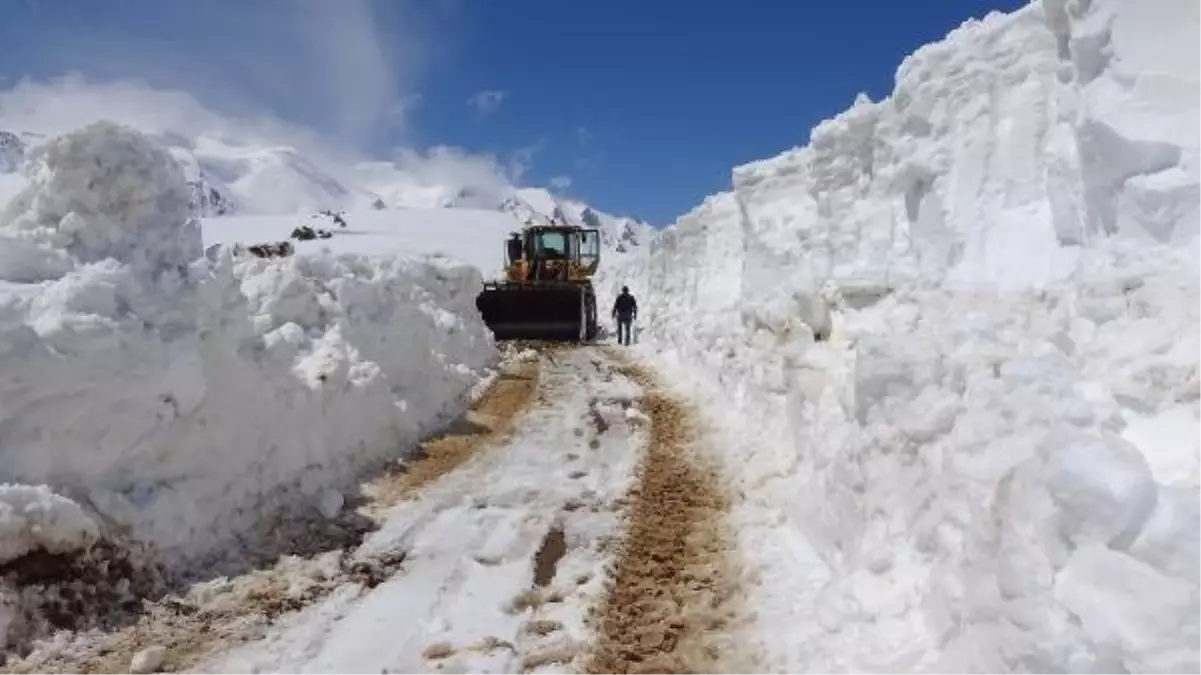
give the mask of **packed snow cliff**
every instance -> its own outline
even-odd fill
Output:
[[[607,291],[628,282],[642,305],[640,342],[694,392],[704,392],[727,435],[749,594],[759,631],[752,631],[772,670],[1189,671],[1198,670],[1198,305],[1198,4],[1189,0],[1048,1],[967,24],[904,60],[891,98],[874,103],[861,96],[848,111],[814,128],[809,146],[735,169],[732,191],[713,196],[653,239],[643,252],[603,275]]]
[[[26,165],[28,184],[0,217],[0,483],[0,563],[34,550],[68,554],[116,531],[153,546],[164,563],[183,568],[241,554],[239,536],[281,509],[337,510],[342,491],[367,466],[397,457],[419,437],[461,409],[471,388],[497,356],[490,336],[473,308],[479,272],[464,264],[399,256],[301,255],[272,260],[224,253],[215,262],[205,259],[185,174],[167,151],[136,130],[100,122],[35,147]]]

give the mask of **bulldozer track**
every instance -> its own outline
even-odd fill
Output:
[[[626,362],[618,370],[644,388],[642,407],[650,416],[650,436],[638,483],[629,494],[626,531],[603,602],[594,615],[596,642],[584,668],[590,673],[657,672],[661,673],[722,672],[722,653],[713,637],[725,629],[734,596],[728,556],[731,540],[723,519],[728,505],[715,469],[696,452],[697,426],[690,406],[664,392],[650,370]]]

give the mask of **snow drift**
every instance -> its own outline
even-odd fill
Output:
[[[1198,138],[1197,3],[1180,0],[1131,3],[1047,1],[967,24],[904,60],[891,98],[877,103],[861,96],[851,109],[813,129],[810,145],[734,170],[733,190],[712,197],[655,238],[645,253],[605,275],[610,286],[625,282],[640,296],[647,353],[710,398],[727,435],[749,588],[770,670],[1197,670],[1198,660]],[[776,638],[782,625],[793,627],[787,642]]]
[[[26,165],[28,184],[0,217],[0,479],[13,485],[0,487],[0,552],[10,558],[34,547],[11,538],[36,529],[45,540],[35,545],[57,552],[94,541],[97,529],[121,532],[154,546],[169,565],[200,564],[220,555],[237,556],[237,535],[278,510],[341,503],[331,498],[369,464],[397,457],[421,435],[457,410],[496,352],[472,305],[480,273],[467,265],[412,257],[313,254],[277,260],[222,255],[212,262],[203,256],[200,225],[190,217],[191,190],[171,154],[130,128],[100,122],[35,147]],[[30,486],[45,484],[58,494],[32,493]]]

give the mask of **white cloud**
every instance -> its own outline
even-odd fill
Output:
[[[474,109],[481,116],[489,114],[495,110],[507,96],[507,92],[503,90],[486,90],[475,93],[467,99],[468,106]]]
[[[101,83],[89,81],[79,75],[71,75],[42,82],[24,79],[10,89],[0,91],[0,128],[31,132],[50,136],[64,133],[101,119],[108,119],[153,134],[171,133],[191,138],[203,135],[213,136],[231,144],[288,145],[307,153],[323,154],[333,151],[335,146],[326,142],[317,132],[263,114],[244,117],[221,114],[205,106],[185,91],[152,88],[144,82],[129,80]]]
[[[534,156],[544,148],[546,144],[545,139],[541,139],[535,143],[518,149],[512,153],[509,162],[508,173],[514,183],[519,182],[524,175],[532,168]]]
[[[431,12],[438,8],[405,0],[380,3],[369,0],[259,0],[255,2],[220,3],[219,8],[205,2],[157,4],[140,12],[153,32],[129,25],[133,13],[117,11],[82,17],[65,8],[46,21],[29,27],[27,32],[40,48],[32,56],[39,72],[64,74],[78,71],[92,81],[141,80],[156,88],[187,91],[210,109],[242,116],[272,114],[295,124],[308,126],[339,142],[364,148],[383,130],[404,129],[404,112],[395,106],[415,90],[439,40]]]
[[[581,125],[576,127],[575,134],[576,143],[581,146],[589,144],[594,137],[591,131],[586,127]]]
[[[560,191],[566,190],[568,188],[572,185],[572,180],[570,176],[562,175],[561,175],[550,178],[549,184],[551,188]]]
[[[352,141],[374,130],[386,116],[402,92],[403,66],[393,62],[383,34],[379,31],[369,3],[364,0],[347,1],[341,0],[337,3],[317,2],[289,12],[290,27],[313,52],[308,77],[321,83],[318,95],[334,99],[323,101],[333,111],[336,133]]]
[[[467,189],[479,194],[502,196],[508,193],[526,165],[510,165],[489,154],[476,154],[461,148],[438,146],[426,150],[400,149],[390,162],[370,162],[365,154],[353,151],[308,129],[292,125],[268,116],[238,117],[209,110],[186,92],[157,90],[138,82],[92,83],[76,76],[45,82],[24,81],[8,91],[0,90],[0,128],[53,136],[101,119],[110,119],[150,133],[178,136],[185,146],[202,137],[215,138],[234,148],[244,147],[250,150],[272,146],[291,146],[326,174],[352,185],[363,178],[363,164],[392,167],[378,172],[394,189],[439,187],[449,195]],[[533,146],[520,154],[527,162],[533,157]]]
[[[317,0],[260,0],[230,5],[238,11],[213,11],[204,3],[172,3],[172,29],[135,33],[118,18],[82,30],[56,13],[54,22],[36,28],[42,71],[81,73],[52,78],[26,79],[0,87],[0,128],[56,135],[101,119],[110,119],[149,132],[182,136],[185,145],[204,135],[235,147],[291,146],[332,176],[356,178],[356,166],[380,156],[382,135],[410,140],[412,112],[425,101],[417,86],[422,69],[440,48],[441,28],[429,24],[430,16],[411,12],[411,0],[322,2]],[[403,149],[378,166],[391,165],[416,185],[460,186],[487,194],[503,194],[527,173],[544,141],[500,157],[440,145],[426,150]],[[505,92],[481,92],[484,107],[493,107],[506,97]],[[421,4],[422,9],[457,8],[456,0]],[[222,37],[198,52],[192,47],[210,34]],[[403,26],[404,32],[385,32],[381,26]],[[177,34],[186,34],[191,43],[175,44]],[[202,23],[203,28],[183,30],[189,22]]]
[[[481,191],[500,193],[512,186],[512,178],[502,164],[493,155],[468,151],[462,148],[447,146],[436,146],[425,150],[401,149],[393,161],[398,170],[416,177],[424,184],[456,186],[468,186]]]
[[[400,97],[389,109],[389,119],[398,125],[405,125],[410,112],[418,108],[423,104],[425,100],[423,95],[419,92],[415,92]]]

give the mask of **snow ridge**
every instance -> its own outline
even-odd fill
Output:
[[[605,276],[608,289],[627,282],[642,304],[642,349],[692,393],[705,394],[727,434],[743,551],[750,558],[746,580],[769,670],[1194,670],[1198,668],[1198,359],[1199,287],[1197,5],[1181,0],[1125,2],[1036,2],[1014,13],[970,22],[904,60],[891,98],[875,103],[861,95],[848,111],[815,127],[809,146],[734,169],[733,190],[711,197]],[[796,627],[787,645],[775,639],[772,626]]]
[[[0,480],[27,486],[44,484],[83,508],[96,521],[156,547],[163,562],[182,568],[240,554],[239,534],[281,509],[319,508],[368,465],[387,460],[462,407],[471,388],[497,356],[490,337],[472,309],[479,271],[444,260],[389,256],[307,254],[276,261],[221,253],[214,262],[205,258],[185,174],[169,152],[139,132],[111,123],[98,123],[51,140],[33,152],[26,186],[0,218],[0,397],[6,404],[0,412]],[[21,512],[25,493],[0,488],[0,513]],[[60,539],[84,545],[91,539],[66,532]]]
[[[533,224],[564,223],[583,228],[592,228],[600,230],[601,242],[605,249],[617,254],[625,254],[640,246],[649,236],[653,230],[649,224],[634,218],[614,216],[600,211],[582,202],[557,196],[542,188],[522,188],[517,190],[515,195],[504,200],[501,205],[501,209],[511,213],[521,221]]]

